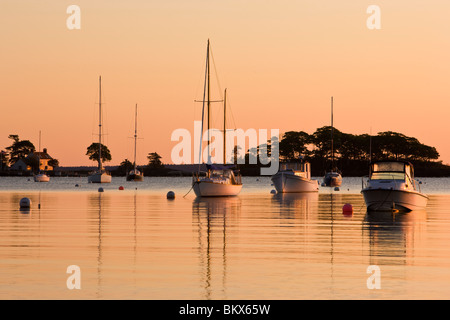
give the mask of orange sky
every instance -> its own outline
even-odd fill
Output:
[[[18,134],[21,139],[29,139],[38,147],[39,130],[42,130],[42,146],[63,165],[96,165],[85,156],[86,148],[95,140],[98,91],[98,76],[102,74],[105,108],[106,142],[112,153],[112,165],[133,157],[134,104],[139,103],[139,121],[138,164],[145,164],[147,153],[156,151],[163,156],[163,162],[170,163],[170,151],[177,143],[170,141],[172,131],[178,128],[193,130],[193,121],[200,119],[201,105],[192,100],[201,99],[206,43],[210,37],[221,87],[227,87],[235,124],[239,128],[302,130],[311,133],[330,122],[330,97],[334,95],[335,127],[344,132],[357,134],[390,130],[416,137],[423,143],[437,147],[445,164],[450,162],[450,147],[448,140],[450,109],[450,41],[448,17],[450,2],[446,0],[347,1],[239,0],[216,1],[184,0],[161,1],[151,0],[78,0],[64,1],[44,0],[36,1],[1,0],[0,5],[0,66],[0,104],[1,108],[0,149],[11,145],[8,134]],[[381,7],[381,30],[368,30],[366,8],[373,3]],[[67,30],[67,6],[75,4],[81,8],[81,30]]]

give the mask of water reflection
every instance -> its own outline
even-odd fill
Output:
[[[212,295],[221,287],[221,292],[226,300],[227,252],[227,226],[232,222],[240,215],[241,207],[241,200],[237,197],[218,197],[216,198],[196,198],[193,202],[192,207],[193,223],[197,225],[198,229],[198,245],[201,271],[205,299],[213,299]],[[213,283],[221,279],[221,284]]]
[[[274,208],[278,207],[281,216],[288,219],[298,218],[299,214],[303,215],[307,219],[311,213],[317,211],[318,207],[319,196],[318,193],[276,193],[272,198],[273,206]]]
[[[406,213],[380,212],[367,212],[363,222],[363,232],[369,240],[369,254],[372,264],[380,264],[387,263],[391,264],[410,265],[414,264],[413,259],[420,250],[423,245],[424,238],[425,240],[427,213],[424,209],[420,211],[413,211]]]

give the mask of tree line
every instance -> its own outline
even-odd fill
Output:
[[[12,144],[3,150],[0,150],[0,171],[8,171],[18,160],[23,160],[26,165],[30,166],[32,171],[34,172],[39,170],[39,160],[37,156],[29,156],[36,152],[36,148],[32,142],[28,140],[20,140],[18,135],[12,134],[8,138],[12,139]],[[152,152],[147,155],[148,163],[143,169],[149,175],[158,175],[165,172],[165,170],[161,160],[162,157],[156,152]],[[100,156],[98,143],[93,143],[87,147],[86,154],[90,160],[97,162],[99,161]],[[120,164],[116,171],[116,174],[125,174],[131,170],[135,165],[127,159],[124,159]],[[102,144],[101,147],[101,156],[102,162],[108,162],[112,160],[111,152],[108,147]],[[60,162],[56,159],[52,159],[47,163],[53,167],[58,167]]]
[[[320,175],[331,167],[331,162],[347,175],[359,175],[365,173],[369,161],[393,159],[398,160],[402,159],[421,164],[425,163],[428,168],[435,167],[436,171],[450,168],[435,160],[439,160],[439,154],[435,147],[429,146],[422,143],[417,139],[394,131],[379,132],[375,135],[363,134],[358,135],[346,133],[330,126],[323,126],[311,134],[302,131],[288,131],[282,135],[279,144],[280,161],[297,161],[300,157],[312,163],[313,174]],[[20,159],[25,159],[31,153],[35,152],[35,146],[28,140],[20,140],[17,134],[8,136],[13,142],[10,146],[1,151],[0,159],[2,172]],[[163,175],[167,173],[161,161],[161,157],[156,151],[147,155],[148,163],[144,166],[139,167],[148,175]],[[99,143],[92,143],[87,149],[86,154],[91,161],[99,162]],[[135,166],[129,159],[124,159],[116,170],[116,174],[125,174]],[[107,162],[112,160],[111,153],[107,146],[102,145],[102,162]],[[241,166],[243,173],[252,174],[252,170],[256,172],[255,168],[260,167],[262,164],[248,165],[248,160],[245,165]],[[251,152],[259,152],[255,150],[247,150],[246,156],[247,160]],[[52,166],[59,166],[58,160],[54,159]],[[38,162],[26,163],[35,168]],[[265,147],[270,152],[271,147],[269,142]],[[237,146],[233,152],[237,153]]]
[[[393,159],[397,160],[404,159],[415,161],[431,161],[439,159],[439,154],[435,147],[425,145],[419,142],[416,138],[407,136],[401,133],[390,131],[380,132],[376,135],[363,134],[357,135],[342,132],[333,127],[333,148],[331,147],[332,141],[332,130],[331,126],[325,126],[317,129],[312,135],[302,131],[289,131],[284,133],[279,144],[279,150],[281,159],[286,160],[294,160],[301,156],[307,159],[331,159],[333,155],[337,161],[356,160],[368,161],[372,160]]]

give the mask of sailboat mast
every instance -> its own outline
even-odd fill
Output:
[[[208,164],[210,161],[210,63],[209,59],[210,49],[210,42],[208,38],[207,47],[207,122],[208,142]]]
[[[333,122],[333,97],[331,97],[331,154],[331,163],[332,165],[331,170],[335,169],[334,168],[334,153],[333,136],[334,131]]]
[[[102,121],[101,102],[101,75],[99,78],[99,157],[98,164],[100,171],[102,168],[101,154],[102,144],[101,146],[102,140],[101,141],[102,131]]]
[[[223,163],[225,166],[226,162],[226,98],[227,90],[225,87],[224,96],[224,107],[223,132],[223,137],[224,135],[223,142]]]
[[[134,170],[136,170],[136,156],[137,140],[137,105],[136,103],[135,110],[135,132],[134,136],[135,140],[134,153]]]
[[[41,129],[39,132],[39,146],[38,161],[38,172],[40,172],[40,167],[41,163],[40,160],[41,144]]]

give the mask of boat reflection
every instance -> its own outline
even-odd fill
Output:
[[[203,197],[194,199],[192,206],[193,223],[198,225],[198,249],[203,286],[205,291],[204,296],[205,299],[215,299],[212,295],[221,292],[221,299],[226,299],[227,258],[226,256],[227,250],[227,227],[231,224],[235,224],[240,213],[241,207],[241,199],[234,197],[225,197],[205,198]]]
[[[403,213],[385,212],[377,212],[371,211],[366,213],[363,224],[363,233],[367,233],[365,238],[369,241],[368,249],[370,254],[371,264],[393,264],[410,265],[414,264],[414,258],[421,255],[421,249],[427,247],[424,245],[426,230],[427,212],[424,210]]]
[[[307,217],[313,212],[317,212],[318,208],[319,200],[319,194],[316,192],[312,193],[278,193],[272,196],[273,207],[278,206],[280,212],[280,216],[287,218],[295,218],[300,216]]]

